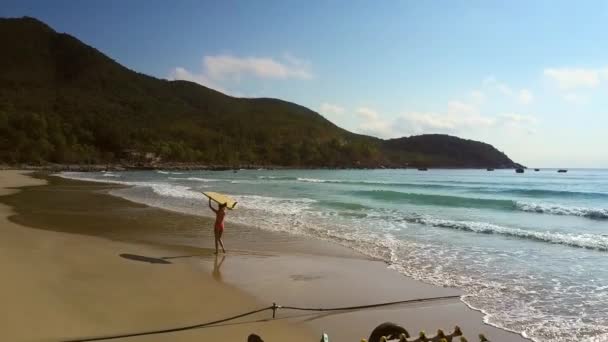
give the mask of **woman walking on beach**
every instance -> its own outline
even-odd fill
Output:
[[[218,241],[222,249],[222,252],[225,253],[225,250],[223,242],[221,238],[224,230],[224,216],[225,218],[227,203],[219,204],[218,209],[213,208],[211,201],[209,198],[209,208],[216,214],[216,218],[214,226],[215,246],[215,254],[218,254]]]

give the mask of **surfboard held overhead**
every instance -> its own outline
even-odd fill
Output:
[[[228,209],[232,209],[231,210],[235,208],[238,202],[226,195],[220,193],[214,192],[203,192],[203,194],[213,201],[219,204],[226,204]]]

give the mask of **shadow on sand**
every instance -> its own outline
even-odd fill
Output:
[[[171,262],[167,260],[170,259],[187,258],[194,257],[206,257],[210,256],[206,254],[184,255],[177,256],[157,257],[151,257],[133,254],[125,253],[121,253],[123,254],[119,254],[120,257],[131,260],[150,263],[155,264],[171,264]]]
[[[168,261],[163,258],[156,258],[138,255],[133,254],[129,254],[123,253],[124,254],[120,254],[120,257],[131,260],[145,262],[153,264],[170,264],[172,263]]]

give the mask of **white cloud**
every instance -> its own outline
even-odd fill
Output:
[[[484,79],[482,83],[485,87],[490,88],[494,88],[501,92],[502,94],[507,95],[511,95],[513,94],[513,90],[506,84],[498,81],[494,76],[489,76]]]
[[[572,93],[567,93],[562,96],[562,98],[567,102],[569,102],[575,104],[584,104],[588,102],[588,98],[584,96],[578,94]]]
[[[490,132],[508,129],[513,133],[522,132],[534,134],[538,121],[534,116],[512,113],[490,116],[481,114],[475,105],[459,101],[449,101],[446,112],[406,112],[391,120],[385,119],[374,109],[364,107],[357,109],[356,113],[362,121],[358,130],[361,133],[387,138],[391,138],[428,133],[437,133],[463,135],[470,135],[485,130]]]
[[[504,127],[516,131],[523,131],[529,134],[536,134],[536,125],[538,124],[538,120],[536,117],[529,115],[525,115],[513,113],[508,113],[499,115],[496,124],[499,127]]]
[[[374,110],[367,107],[361,107],[356,110],[357,115],[361,118],[365,120],[377,120],[378,118],[378,113]]]
[[[499,119],[500,117],[504,122],[520,124],[534,124],[538,123],[538,121],[534,116],[518,114],[514,113],[506,113],[508,114],[503,114],[499,115]]]
[[[298,58],[293,55],[289,53],[285,53],[284,52],[283,57],[286,61],[292,65],[297,66],[304,68],[308,68],[310,67],[310,63],[308,61]]]
[[[529,104],[534,100],[534,96],[532,92],[528,89],[524,88],[517,90],[505,83],[499,81],[493,76],[489,76],[484,79],[482,83],[485,88],[489,90],[495,90],[499,92],[503,95],[507,97],[516,99],[519,103],[524,104]]]
[[[607,69],[595,69],[573,68],[548,68],[544,70],[544,75],[556,82],[559,87],[564,90],[579,88],[596,88],[600,83],[600,76],[605,75]]]
[[[289,54],[284,54],[282,62],[275,59],[266,57],[239,57],[228,55],[204,56],[202,64],[202,69],[200,73],[190,71],[182,67],[176,67],[169,74],[168,79],[173,80],[185,80],[195,82],[205,86],[225,93],[229,93],[224,86],[228,80],[239,81],[243,78],[248,77],[262,79],[273,79],[277,80],[294,79],[307,80],[314,77],[310,70],[310,65],[305,61],[299,59]]]
[[[534,97],[531,91],[527,89],[521,89],[518,97],[520,103],[524,104],[528,104],[532,102],[534,98]]]
[[[408,112],[399,116],[395,122],[395,124],[401,133],[402,131],[404,136],[415,135],[427,133],[452,133],[456,130],[452,122],[448,120],[441,114],[429,112]]]
[[[399,117],[396,124],[400,129],[400,131],[409,135],[413,134],[436,133],[457,134],[466,131],[489,127],[493,125],[495,121],[491,118],[480,114],[474,106],[454,101],[448,103],[448,108],[446,113],[423,112],[407,112]]]
[[[455,113],[473,113],[477,111],[477,109],[475,105],[470,104],[459,101],[452,101],[448,102],[448,112]]]
[[[173,69],[167,79],[174,80],[182,80],[194,82],[223,93],[229,94],[229,92],[221,86],[219,85],[204,74],[196,74],[192,73],[184,68],[180,67],[177,67]]]
[[[510,96],[512,96],[514,92],[513,91],[509,86],[503,83],[498,83],[497,82],[496,87],[503,95]]]
[[[478,90],[474,90],[470,92],[470,95],[473,101],[478,104],[484,102],[485,98],[485,94],[482,91]]]
[[[221,55],[217,56],[204,56],[204,72],[211,78],[221,80],[228,77],[239,79],[244,76],[249,75],[260,78],[267,79],[287,79],[291,78],[300,79],[310,79],[313,77],[306,64],[292,56],[288,55],[285,62],[280,62],[271,58],[247,57],[237,57],[229,55]]]
[[[331,116],[338,116],[344,114],[345,110],[343,107],[334,104],[328,103],[322,103],[320,107],[320,113],[323,114]]]
[[[357,130],[359,133],[385,138],[392,138],[398,135],[393,129],[392,124],[388,121],[381,118],[375,110],[367,107],[361,107],[356,110],[356,114],[358,115],[361,120],[361,122]]]

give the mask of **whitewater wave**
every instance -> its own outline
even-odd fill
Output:
[[[120,175],[109,172],[105,172],[107,173],[103,173],[103,177],[111,177],[118,178],[122,177]]]
[[[407,203],[419,205],[445,206],[450,207],[481,208],[512,210],[515,208],[515,202],[510,200],[492,199],[474,198],[455,196],[430,194],[412,193],[408,193],[389,190],[363,190],[361,191],[352,191],[351,194],[368,198],[389,202]]]
[[[137,186],[143,186],[150,187],[153,191],[155,193],[161,196],[178,198],[191,199],[202,200],[206,198],[201,192],[193,191],[189,187],[177,185],[171,185],[160,183],[141,183]]]
[[[341,210],[341,209],[350,210],[365,210],[370,209],[372,208],[362,204],[350,202],[341,201],[327,200],[323,200],[319,202],[319,204],[324,207],[336,209]]]
[[[516,208],[521,211],[547,214],[560,215],[577,216],[595,219],[608,219],[608,209],[578,207],[571,207],[549,204],[530,203],[520,202],[515,202]]]
[[[171,174],[176,175],[185,174],[182,172],[165,171],[160,170],[155,170],[156,173],[163,174]]]
[[[510,188],[500,189],[485,188],[483,189],[470,189],[475,192],[494,194],[508,194],[527,197],[531,197],[544,198],[548,197],[557,198],[588,198],[592,199],[599,198],[608,198],[608,193],[596,192],[588,192],[566,191],[561,190],[539,189],[532,189]]]
[[[450,189],[455,188],[462,189],[465,187],[456,185],[437,184],[402,182],[380,181],[356,180],[325,179],[317,178],[300,177],[278,176],[258,176],[257,179],[281,181],[294,181],[308,183],[321,183],[338,184],[351,185],[374,186],[384,186],[407,187],[431,189]]]
[[[241,179],[239,180],[231,180],[230,183],[233,184],[259,184],[259,182],[252,180]]]
[[[192,191],[190,187],[180,185],[176,185],[160,182],[130,181],[124,181],[113,179],[106,179],[94,178],[85,176],[81,173],[71,172],[63,172],[55,175],[65,178],[86,181],[124,185],[138,187],[145,187],[149,188],[158,195],[168,197],[194,199],[205,199],[201,192]]]
[[[87,176],[85,177],[86,173],[74,172],[61,172],[52,175],[68,179],[96,182],[113,184],[128,185],[132,185],[132,182],[123,181],[119,180],[113,179],[115,177],[101,178],[95,178]]]
[[[527,197],[542,198],[550,197],[553,198],[587,198],[591,199],[604,198],[608,198],[608,193],[600,192],[584,192],[543,189],[510,188],[500,187],[501,184],[477,182],[469,182],[449,181],[453,184],[447,184],[443,181],[438,182],[430,180],[428,183],[406,182],[382,181],[325,179],[318,178],[296,177],[285,177],[259,176],[260,179],[291,180],[309,183],[322,183],[352,185],[367,186],[392,187],[399,187],[419,189],[449,189],[465,191],[471,193],[488,194],[511,195]]]
[[[593,249],[601,251],[608,251],[608,236],[593,234],[579,234],[565,233],[554,231],[540,231],[528,230],[519,228],[507,227],[482,222],[462,221],[457,221],[426,217],[420,217],[407,219],[409,222],[444,228],[459,230],[484,234],[495,234],[537,241],[582,248]]]
[[[553,204],[539,203],[531,203],[520,201],[497,199],[490,199],[443,195],[412,193],[408,193],[389,190],[352,191],[351,193],[355,195],[389,202],[410,203],[408,204],[453,207],[476,208],[483,208],[501,210],[510,210],[544,214],[575,216],[583,217],[593,219],[608,219],[608,209],[577,207],[573,207]]]
[[[326,179],[309,178],[299,177],[286,178],[285,179],[298,180],[296,181],[311,183],[320,183],[343,184],[349,185],[372,186],[382,186],[389,187],[393,186],[398,187],[406,187],[428,189],[463,189],[464,187],[456,185],[436,184],[420,183],[402,182],[380,181],[358,180],[348,180]]]
[[[256,178],[261,179],[278,180],[297,180],[297,177],[281,176],[259,176]]]
[[[310,178],[304,178],[298,177],[296,180],[304,182],[317,183],[322,183],[337,182],[341,182],[339,181],[333,180],[329,180]]]
[[[168,177],[168,179],[172,180],[183,181],[187,180],[189,181],[206,182],[204,183],[211,182],[215,182],[224,181],[226,180],[216,179],[205,178],[195,177]]]
[[[302,213],[304,211],[311,209],[311,205],[316,202],[315,200],[306,198],[284,198],[267,196],[253,195],[234,195],[233,197],[238,201],[241,209],[248,209],[280,215],[293,215]]]

